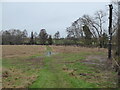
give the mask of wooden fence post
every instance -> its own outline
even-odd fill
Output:
[[[109,40],[108,53],[108,59],[111,59],[112,57],[112,11],[113,7],[111,3],[109,6]]]

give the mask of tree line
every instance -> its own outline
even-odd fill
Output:
[[[39,33],[39,34],[36,32],[31,32],[30,36],[28,36],[28,34],[27,30],[24,30],[22,31],[18,29],[12,29],[3,31],[2,30],[0,35],[2,36],[2,45],[20,45],[24,44],[29,45],[54,45],[52,44],[57,45],[78,45],[76,46],[81,45],[79,46],[89,45],[89,46],[93,44],[97,43],[97,38],[95,38],[93,37],[89,27],[87,26],[89,25],[84,25],[83,28],[83,32],[79,34],[85,33],[84,34],[83,36],[81,35],[80,37],[77,31],[73,30],[67,28],[66,30],[68,34],[67,33],[67,37],[63,38],[60,37],[60,32],[58,31],[55,33],[53,37],[47,33],[45,29],[41,29]],[[103,39],[104,41],[107,40],[107,35],[105,34]]]
[[[39,33],[35,32],[31,32],[31,34],[29,37],[27,30],[24,30],[22,31],[18,29],[3,30],[0,32],[2,37],[2,45],[18,45],[25,44],[34,45],[32,44],[41,45],[68,45],[85,46],[93,46],[102,48],[106,48],[108,44],[108,40],[109,38],[107,29],[108,29],[107,25],[107,21],[108,19],[107,15],[104,11],[100,10],[96,12],[95,12],[93,16],[86,14],[74,21],[73,22],[70,26],[66,28],[67,36],[65,38],[61,38],[60,36],[60,32],[58,31],[52,36],[53,35],[49,35],[45,29],[41,29]],[[117,30],[116,19],[117,15],[115,11],[114,15],[113,20],[114,18],[113,31],[113,38],[114,40],[115,32]]]
[[[30,36],[28,36],[28,34],[27,30],[24,30],[22,31],[18,29],[11,29],[9,30],[2,30],[0,33],[1,38],[2,36],[2,45],[19,45],[23,44],[30,45],[36,44],[37,45],[52,45],[54,40],[56,40],[60,38],[60,34],[59,31],[56,32],[54,36],[54,38],[52,38],[52,36],[47,33],[45,29],[41,29],[39,33],[39,34],[36,32],[34,32],[32,31]]]

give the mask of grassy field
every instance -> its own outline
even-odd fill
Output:
[[[115,88],[116,86],[116,74],[110,67],[109,69],[106,62],[107,58],[106,59],[107,50],[105,49],[91,48],[80,47],[68,46],[48,46],[30,45],[24,46],[26,45],[18,45],[20,46],[14,45],[7,45],[2,47],[3,58],[2,59],[2,65],[3,69],[2,73],[3,77],[2,76],[3,82],[3,88]],[[48,56],[48,52],[53,52],[49,55]]]

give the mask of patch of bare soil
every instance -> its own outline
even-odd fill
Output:
[[[85,58],[87,59],[80,61],[83,63],[87,64],[91,64],[101,66],[106,66],[107,62],[108,59],[106,59],[108,58],[103,55],[90,55]]]

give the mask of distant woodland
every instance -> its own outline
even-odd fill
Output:
[[[95,12],[93,16],[91,16],[87,14],[85,14],[81,17],[72,22],[71,26],[70,26],[65,29],[67,34],[67,36],[63,38],[60,37],[61,33],[58,31],[56,31],[56,32],[53,36],[48,34],[46,29],[41,29],[40,32],[30,32],[28,33],[26,29],[22,31],[22,30],[17,29],[3,30],[0,33],[0,34],[2,37],[2,45],[19,45],[23,44],[28,45],[34,45],[32,44],[39,45],[68,45],[85,46],[91,46],[95,47],[106,48],[108,44],[108,35],[109,37],[108,30],[108,17],[106,12],[101,10],[100,10],[96,12]],[[117,27],[117,11],[114,10],[113,14],[113,27],[112,31],[113,35],[113,40],[114,42],[114,37],[116,33]]]

